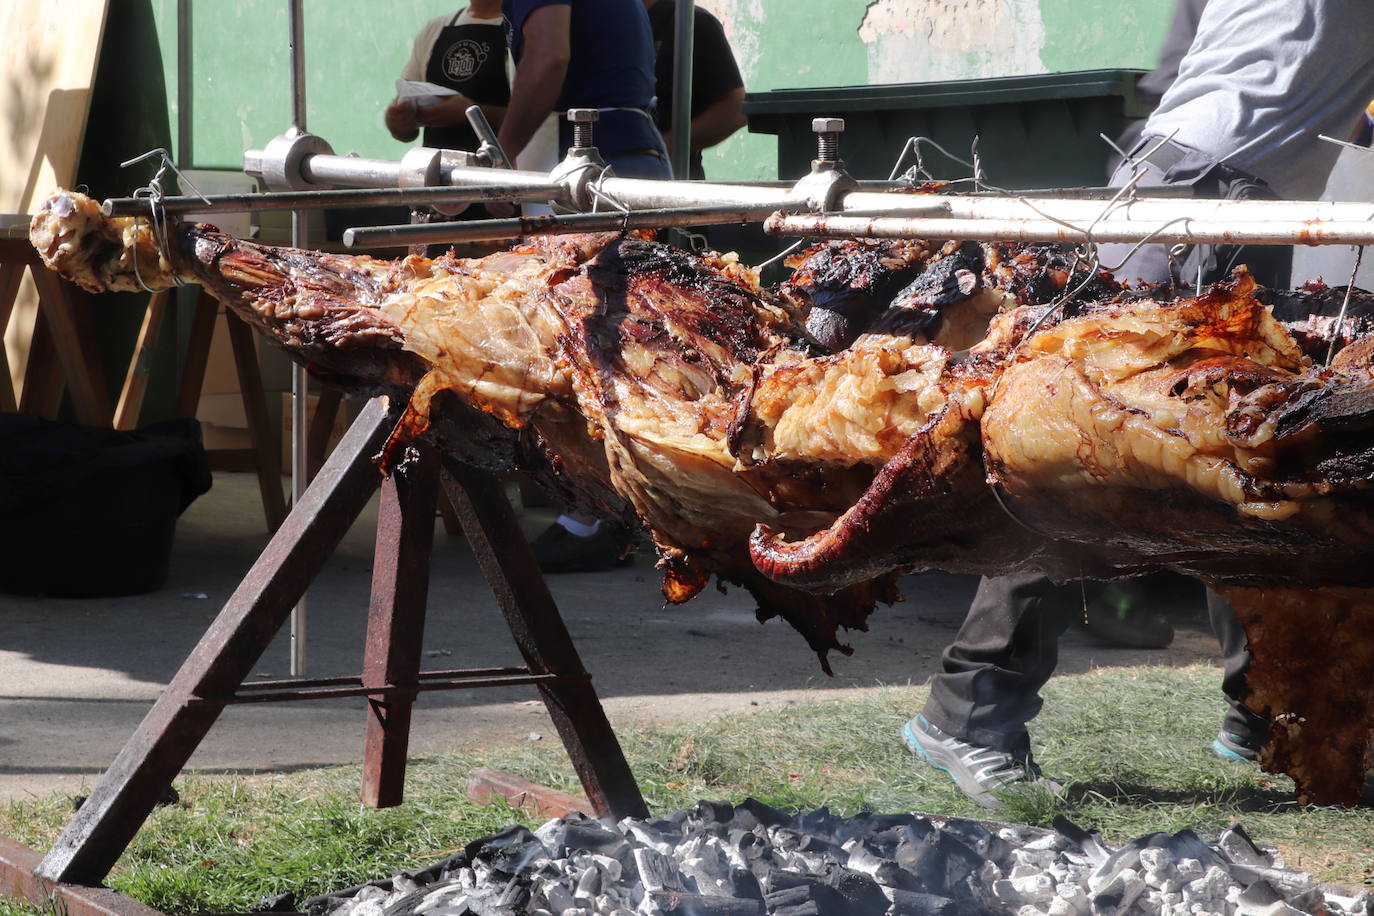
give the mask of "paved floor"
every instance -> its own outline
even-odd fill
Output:
[[[266,542],[253,477],[219,473],[214,488],[189,508],[180,521],[169,580],[159,592],[137,597],[81,601],[0,596],[0,799],[58,790],[72,793],[95,779],[121,747]],[[554,576],[549,582],[613,723],[673,722],[821,698],[887,685],[925,682],[957,627],[975,584],[971,578],[930,574],[905,581],[908,601],[874,615],[871,632],[849,634],[855,655],[834,658],[835,678],[826,677],[799,636],[779,621],[758,625],[747,593],[709,589],[685,607],[664,609],[652,564],[644,559],[613,573]],[[364,711],[361,699],[231,707],[190,762],[192,767],[207,772],[248,772],[306,767],[360,759]],[[425,644],[426,666],[446,668],[520,663],[508,633],[463,540],[438,531]],[[323,676],[359,673],[368,594],[373,515],[370,509],[355,525],[310,592],[308,610],[309,674]],[[415,713],[413,755],[529,738],[532,732],[556,741],[541,704],[530,688],[431,693],[422,697]],[[1107,648],[1080,631],[1065,638],[1061,671],[1081,671],[1095,665],[1192,663],[1214,657],[1215,645],[1198,610],[1175,608],[1172,615],[1180,634],[1171,650],[1155,652]],[[287,640],[281,636],[254,670],[257,677],[287,675]],[[550,517],[545,509],[521,517],[529,531],[537,531]]]

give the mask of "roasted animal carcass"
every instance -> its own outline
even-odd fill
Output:
[[[583,506],[643,522],[660,550],[668,599],[686,601],[715,575],[751,590],[763,616],[784,615],[824,658],[842,627],[863,627],[875,600],[891,600],[896,573],[927,568],[994,574],[1037,567],[1060,579],[1121,576],[1167,567],[1196,576],[1231,594],[1253,637],[1252,687],[1259,708],[1277,723],[1269,763],[1293,773],[1307,799],[1349,801],[1358,794],[1374,703],[1359,652],[1328,647],[1316,672],[1308,643],[1320,638],[1368,640],[1367,554],[1374,545],[1371,349],[1354,326],[1335,328],[1309,319],[1296,334],[1275,317],[1246,274],[1190,300],[1121,289],[1107,277],[1089,277],[1057,250],[1000,245],[857,242],[821,245],[806,254],[778,293],[762,291],[751,273],[725,257],[696,258],[641,237],[604,235],[545,238],[481,259],[347,257],[254,245],[200,224],[155,240],[144,223],[101,219],[91,200],[59,192],[34,219],[32,240],[49,265],[91,290],[197,281],[323,377],[356,391],[386,392],[410,401],[396,441],[427,432],[464,460],[524,467]],[[1329,370],[1310,358],[1335,336],[1341,345]],[[1343,704],[1334,715],[1314,691],[1317,677]]]

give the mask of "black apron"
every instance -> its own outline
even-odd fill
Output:
[[[454,90],[476,103],[504,106],[508,104],[510,92],[506,64],[507,47],[504,27],[499,24],[457,23],[461,10],[449,24],[442,29],[435,41],[426,68],[425,80]],[[423,144],[427,147],[475,151],[480,142],[469,125],[463,122],[451,126],[423,128]]]

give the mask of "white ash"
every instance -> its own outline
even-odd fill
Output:
[[[911,814],[835,817],[825,809],[795,816],[750,799],[737,806],[709,801],[665,818],[606,823],[579,816],[550,821],[533,832],[516,826],[468,845],[463,852],[426,869],[305,901],[308,916],[771,916],[973,916],[978,913],[1023,916],[1288,916],[1323,913],[1333,916],[1374,916],[1374,902],[1366,890],[1319,886],[1306,873],[1289,870],[1236,825],[1208,844],[1191,831],[1150,834],[1116,848],[1060,817],[1053,830]]]

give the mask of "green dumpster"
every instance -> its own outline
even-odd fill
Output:
[[[969,162],[975,136],[985,180],[996,186],[1021,189],[1104,184],[1110,149],[1098,134],[1115,138],[1129,121],[1150,113],[1135,89],[1142,70],[1097,70],[1087,71],[957,81],[782,90],[747,94],[745,106],[750,132],[778,135],[778,177],[793,180],[806,172],[817,152],[811,125],[812,117],[842,117],[847,124],[839,146],[848,171],[856,177],[887,179],[899,154],[910,136],[926,137]],[[972,170],[925,147],[924,157],[928,171],[939,179],[968,177]],[[908,154],[902,168],[915,162]]]

